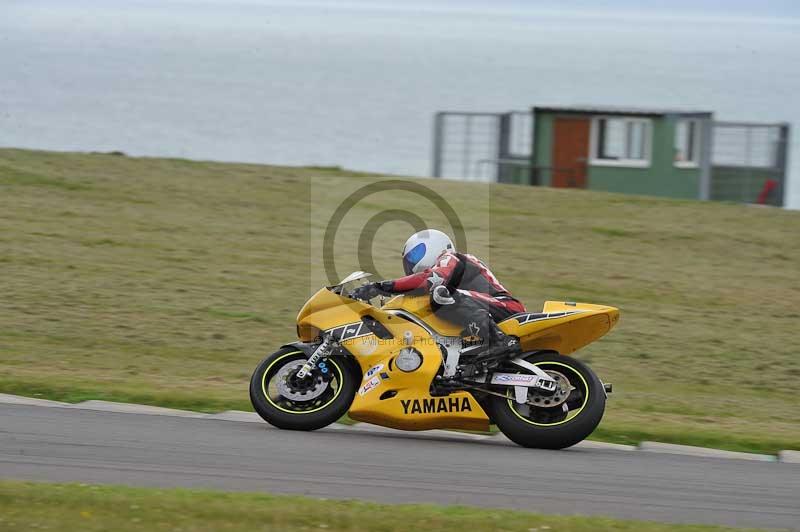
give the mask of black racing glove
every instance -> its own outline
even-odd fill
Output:
[[[385,295],[389,294],[388,289],[392,287],[386,284],[391,282],[383,281],[385,282],[369,283],[357,288],[351,292],[351,298],[368,301],[380,295]]]

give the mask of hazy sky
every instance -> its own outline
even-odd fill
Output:
[[[566,0],[497,0],[493,1],[481,0],[459,0],[455,3],[465,4],[492,5],[504,4],[537,8],[547,8],[567,10],[587,9],[592,11],[609,10],[642,11],[648,12],[655,11],[678,15],[698,12],[729,15],[734,14],[762,15],[767,16],[800,16],[800,1],[796,0]],[[428,3],[451,3],[451,0],[435,0]]]
[[[662,13],[677,16],[689,16],[698,14],[733,16],[782,17],[800,18],[800,0],[283,0],[166,0],[176,2],[187,3],[262,4],[278,3],[297,4],[378,6],[403,9],[416,8],[441,9],[542,9],[558,11],[617,12]],[[146,3],[157,0],[116,0],[121,2]]]

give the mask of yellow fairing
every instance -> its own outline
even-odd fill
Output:
[[[356,322],[373,307],[361,302],[335,294],[327,288],[323,288],[311,297],[301,309],[297,317],[298,333],[302,341],[313,341],[320,330],[328,330],[349,323]],[[313,334],[315,336],[304,337],[303,332],[308,335]]]
[[[442,354],[430,334],[423,328],[405,319],[357,301],[337,295],[327,289],[322,289],[309,300],[298,315],[298,331],[327,330],[359,322],[363,316],[369,315],[383,325],[392,335],[393,339],[383,340],[372,334],[341,341],[341,345],[354,355],[360,366],[364,376],[350,409],[349,416],[353,419],[404,430],[425,430],[435,428],[450,428],[468,430],[489,430],[489,418],[469,392],[457,392],[445,397],[430,396],[430,385],[442,363]],[[406,337],[411,338],[411,345],[422,355],[422,364],[417,370],[407,373],[397,368],[393,360],[406,345]],[[313,338],[300,338],[306,342]],[[424,299],[427,307],[427,298],[413,298]]]
[[[435,428],[449,428],[471,430],[489,430],[488,416],[470,393],[461,391],[442,397],[430,396],[431,384],[443,361],[442,354],[433,337],[422,327],[391,312],[403,311],[415,315],[442,336],[460,336],[461,327],[440,319],[431,312],[428,296],[397,296],[380,309],[358,301],[337,295],[328,289],[322,289],[307,302],[298,315],[298,335],[302,341],[312,341],[323,331],[340,328],[359,335],[339,342],[357,359],[364,376],[349,411],[350,418],[403,430],[425,430]],[[500,323],[500,328],[508,334],[519,337],[524,351],[547,350],[568,354],[606,334],[618,322],[619,313],[616,308],[598,305],[547,301],[542,313],[510,319]],[[415,371],[405,372],[397,368],[395,360],[400,350],[411,346],[421,354],[423,364]],[[394,337],[388,340],[378,338],[365,326],[359,328],[364,316],[369,316],[384,326]]]
[[[414,296],[405,295],[394,297],[381,308],[387,310],[403,310],[419,317],[436,332],[444,336],[459,336],[463,328],[440,318],[433,312],[430,306],[430,296],[426,295]]]
[[[504,333],[520,337],[524,351],[543,350],[553,350],[563,354],[569,354],[590,343],[607,333],[615,326],[619,318],[619,311],[613,307],[581,303],[573,303],[546,301],[542,313],[548,314],[562,312],[571,313],[559,318],[540,319],[521,325],[513,318],[499,324]],[[398,296],[388,302],[382,309],[404,310],[419,317],[434,330],[444,336],[460,336],[462,327],[441,319],[431,311],[428,295],[422,296]]]
[[[619,310],[613,307],[582,303],[546,301],[542,313],[549,314],[563,312],[569,312],[564,317],[540,319],[521,325],[516,319],[510,319],[500,324],[500,328],[507,334],[519,337],[524,351],[543,350],[552,350],[562,354],[569,354],[594,341],[607,333],[617,324],[619,317]],[[462,327],[441,319],[431,311],[428,295],[423,296],[398,296],[388,302],[382,309],[404,310],[419,317],[434,330],[444,336],[460,336]]]
[[[489,429],[489,418],[469,392],[457,392],[444,397],[432,397],[429,392],[430,385],[441,364],[441,354],[436,346],[414,346],[422,352],[423,362],[420,368],[408,374],[398,369],[393,361],[398,349],[367,357],[357,357],[366,375],[349,411],[349,416],[356,420],[404,430],[424,430],[436,428],[446,428],[484,431]],[[362,364],[369,358],[371,366]],[[372,368],[379,368],[373,373],[367,373]],[[375,388],[370,387],[372,382],[378,383]],[[347,341],[357,343],[360,339]]]
[[[542,314],[567,313],[563,316],[551,317],[533,317],[531,322],[520,324],[518,319],[509,319],[500,323],[500,327],[505,333],[519,337],[524,351],[545,350],[552,350],[564,355],[569,354],[594,341],[607,333],[619,322],[619,310],[613,307],[581,303],[571,303],[548,301],[544,304]]]

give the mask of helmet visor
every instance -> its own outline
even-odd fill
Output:
[[[419,243],[404,255],[403,260],[403,267],[406,275],[411,275],[414,268],[426,254],[426,247],[424,243]]]

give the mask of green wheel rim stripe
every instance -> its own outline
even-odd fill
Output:
[[[537,366],[544,364],[548,364],[561,366],[567,368],[577,375],[583,383],[585,388],[585,395],[583,403],[573,416],[568,419],[553,423],[537,423],[523,417],[513,406],[513,399],[508,399],[509,410],[525,422],[537,426],[557,426],[571,421],[579,415],[588,403],[589,397],[590,396],[588,384],[579,371],[568,365],[558,362],[548,361],[533,363]]]
[[[269,403],[276,408],[284,412],[296,415],[307,414],[313,413],[323,409],[330,405],[339,395],[343,387],[343,375],[340,367],[335,361],[328,359],[330,363],[334,366],[339,376],[339,386],[334,395],[328,402],[319,407],[312,410],[304,411],[300,412],[286,409],[273,402],[266,390],[266,377],[270,370],[276,363],[285,358],[297,354],[302,354],[302,351],[293,351],[282,355],[273,361],[264,371],[262,375],[262,391],[264,396]]]

